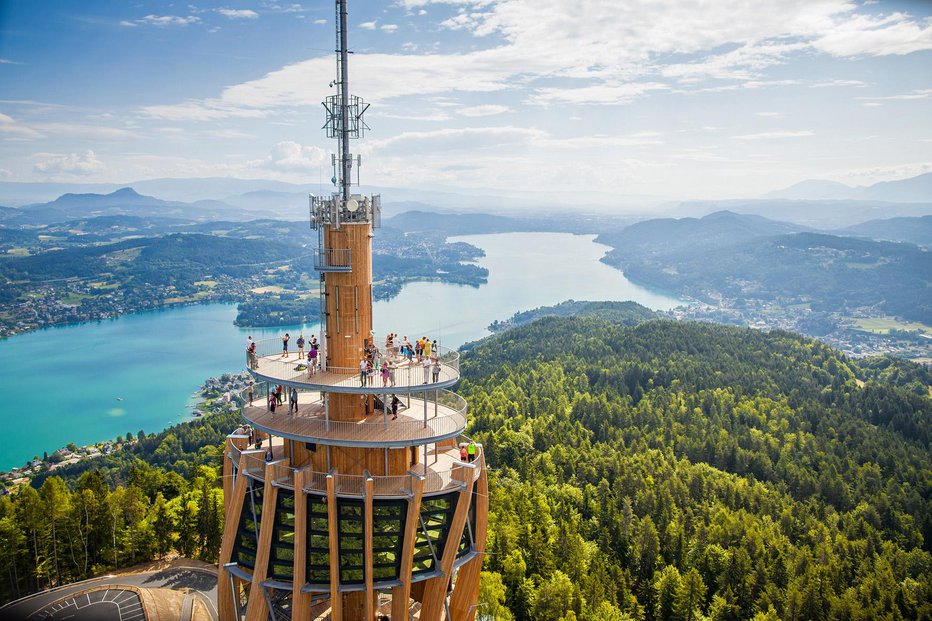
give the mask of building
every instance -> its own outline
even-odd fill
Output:
[[[255,355],[247,354],[247,365],[257,384],[247,392],[243,414],[254,435],[234,434],[227,438],[224,466],[226,524],[218,574],[218,610],[221,621],[287,619],[468,621],[475,618],[489,507],[483,447],[473,444],[466,459],[460,458],[466,421],[466,401],[448,389],[459,380],[459,354],[443,347],[431,348],[427,364],[399,355],[400,336],[391,349],[372,329],[372,237],[380,217],[380,198],[351,193],[352,168],[361,162],[349,153],[349,139],[363,136],[365,103],[348,92],[345,0],[337,0],[337,85],[339,92],[323,102],[328,112],[327,133],[338,140],[340,151],[334,158],[336,192],[327,197],[311,197],[311,227],[319,234],[315,263],[321,278],[321,325],[317,364],[310,369],[297,352],[297,335],[291,335],[286,354],[281,340],[258,341]],[[392,366],[390,380],[383,382],[379,368],[381,360]],[[273,409],[268,402],[281,385],[284,402]],[[377,366],[371,377],[359,370],[369,358]],[[291,404],[292,390],[298,395],[296,412]]]

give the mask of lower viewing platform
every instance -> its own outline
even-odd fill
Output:
[[[424,478],[423,496],[441,494],[462,488],[463,484],[458,478],[457,471],[465,469],[467,473],[465,477],[458,477],[470,484],[478,479],[480,473],[479,462],[482,448],[479,444],[473,462],[461,462],[460,449],[455,442],[450,441],[437,445],[420,446],[394,450],[418,450],[418,462],[404,475],[383,476],[370,474],[373,484],[373,497],[378,498],[409,498],[412,494],[414,479]],[[295,490],[296,481],[303,480],[303,489],[306,493],[327,494],[327,476],[333,477],[337,497],[363,497],[367,476],[342,474],[335,470],[331,473],[315,471],[309,467],[297,468],[289,466],[282,437],[273,437],[263,440],[261,449],[243,450],[231,445],[226,456],[239,469],[241,455],[243,459],[244,473],[254,480],[264,482],[268,465],[272,478],[272,484],[282,489]],[[271,461],[266,451],[271,448]]]
[[[290,404],[289,391],[283,391],[283,403],[271,411],[268,398],[261,391],[243,406],[243,415],[249,424],[268,434],[305,442],[318,442],[334,446],[397,447],[439,442],[457,437],[466,429],[466,401],[461,397],[447,390],[440,390],[396,396],[392,394],[378,394],[373,400],[374,406],[363,420],[355,421],[337,421],[329,419],[325,395],[316,391],[298,391],[297,409]],[[361,408],[370,407],[364,396],[359,396]]]

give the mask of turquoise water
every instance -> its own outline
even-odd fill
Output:
[[[207,377],[243,370],[243,345],[248,333],[257,339],[275,337],[287,329],[241,329],[234,326],[235,305],[214,304],[140,313],[108,321],[46,329],[0,341],[0,373],[4,388],[0,409],[5,441],[0,446],[0,469],[5,470],[71,442],[82,445],[140,431],[154,432],[191,417],[191,396]],[[654,309],[667,309],[679,304],[676,299],[633,285],[619,272],[599,262],[608,247],[592,243],[593,236],[543,233],[513,233],[456,238],[484,248],[486,255],[479,263],[490,270],[489,283],[477,288],[439,283],[413,283],[404,287],[395,299],[374,305],[375,330],[380,336],[392,330],[413,337],[428,335],[450,348],[489,334],[485,327],[495,319],[506,319],[516,312],[567,300],[632,299]],[[306,336],[317,326],[304,326]],[[294,335],[301,327],[287,328]]]

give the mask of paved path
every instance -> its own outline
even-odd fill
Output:
[[[132,614],[131,607],[141,612],[138,596],[132,590],[121,590],[120,586],[132,586],[142,588],[166,588],[176,590],[189,590],[190,597],[200,599],[214,621],[218,619],[215,606],[217,581],[216,574],[206,569],[187,567],[171,567],[165,569],[117,576],[109,575],[72,584],[30,596],[10,603],[0,608],[0,618],[4,621],[33,621],[59,619],[105,621],[140,621],[142,616]],[[185,608],[189,613],[194,601],[185,601]],[[100,589],[90,594],[80,594],[90,589]],[[101,589],[110,585],[112,589]]]

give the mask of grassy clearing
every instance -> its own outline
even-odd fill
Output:
[[[272,285],[270,286],[266,286],[253,288],[251,291],[258,294],[271,293],[281,293],[285,291],[284,287]]]
[[[885,317],[861,318],[853,320],[853,327],[858,330],[865,332],[877,334],[889,334],[890,330],[916,331],[928,334],[932,334],[932,327],[926,325],[918,322],[903,322],[891,316],[883,316]]]
[[[28,249],[24,247],[18,247],[16,248],[12,248],[7,250],[7,254],[14,256],[25,257],[30,256]]]
[[[211,280],[202,280],[200,281],[195,281],[194,284],[196,286],[201,286],[213,289],[215,287],[219,284],[219,281]]]

